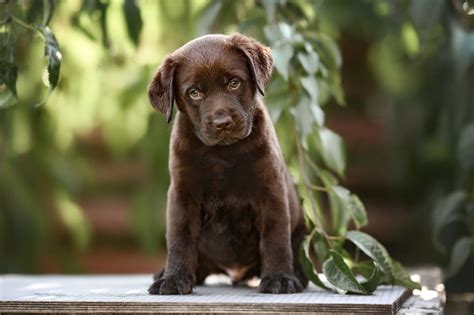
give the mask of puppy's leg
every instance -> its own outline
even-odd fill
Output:
[[[308,280],[304,273],[304,272],[299,260],[299,252],[300,246],[304,238],[307,233],[307,230],[304,221],[301,221],[298,225],[293,232],[291,240],[292,244],[293,258],[293,264],[294,272],[296,276],[299,280],[304,289],[308,284]]]
[[[291,293],[302,292],[303,286],[295,275],[293,268],[293,255],[291,246],[290,223],[290,217],[287,200],[284,193],[279,193],[275,194],[269,194],[264,203],[260,205],[259,217],[260,241],[261,271],[261,282],[257,290],[262,293]]]
[[[167,242],[168,252],[166,266],[163,273],[150,287],[148,291],[151,294],[188,294],[192,292],[192,288],[196,281],[196,273],[198,250],[197,251],[200,228],[200,217],[199,208],[192,203],[189,198],[183,198],[183,196],[178,196],[174,189],[171,187],[168,195],[167,218]]]

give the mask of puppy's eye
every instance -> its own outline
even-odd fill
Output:
[[[228,84],[230,89],[236,90],[235,89],[239,88],[239,87],[241,83],[241,81],[239,79],[235,78],[231,80],[230,80]]]
[[[191,89],[188,93],[190,97],[191,98],[195,100],[197,100],[202,98],[202,94],[199,90],[195,89]]]

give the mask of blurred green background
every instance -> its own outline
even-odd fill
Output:
[[[276,2],[287,24],[307,30],[314,29],[337,42],[331,53],[342,58],[342,67],[328,88],[333,97],[324,99],[327,125],[346,141],[348,164],[345,185],[360,196],[366,207],[371,222],[365,230],[383,242],[395,258],[412,265],[435,264],[446,267],[448,290],[473,292],[474,191],[474,3],[470,0],[376,0],[254,1],[206,0],[116,1],[97,0],[47,1],[2,1],[0,5],[1,60],[13,61],[18,68],[17,100],[8,88],[3,67],[0,98],[0,272],[87,272],[92,273],[155,272],[163,265],[165,254],[164,229],[165,196],[168,184],[167,162],[170,125],[149,106],[146,94],[148,83],[164,56],[196,36],[212,32],[225,33],[239,31],[269,44],[261,26],[270,23],[269,9]],[[7,17],[12,14],[30,26],[45,20],[45,6],[52,6],[50,26],[60,46],[62,57],[59,86],[48,97],[43,38]],[[284,142],[289,120],[277,119],[279,104],[286,101],[285,94],[271,94],[273,81],[267,102],[277,126],[287,156],[292,149]]]

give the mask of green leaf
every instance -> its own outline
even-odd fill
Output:
[[[49,23],[51,19],[55,9],[57,5],[57,0],[43,0],[43,20],[42,24],[43,26],[47,26]]]
[[[468,170],[474,170],[474,123],[472,123],[466,126],[465,126],[463,130],[459,139],[457,150],[457,156],[460,164],[463,169]]]
[[[351,201],[351,192],[347,189],[341,186],[337,185],[334,186],[330,188],[341,201],[345,206],[348,206]]]
[[[329,168],[335,172],[341,177],[343,177],[346,165],[346,161],[344,149],[344,145],[341,137],[332,131],[326,128],[322,128],[319,133],[319,137],[321,141],[321,155],[325,163]]]
[[[321,170],[318,175],[323,182],[326,187],[326,188],[330,189],[333,185],[337,185],[338,181],[336,177],[330,172],[326,170]]]
[[[394,278],[393,264],[392,260],[385,247],[376,240],[371,236],[363,232],[357,231],[350,231],[346,233],[346,238],[356,245],[359,249],[376,262],[381,269],[389,278],[392,283]]]
[[[274,63],[275,67],[285,80],[288,80],[289,72],[290,61],[293,55],[294,51],[292,45],[289,43],[282,43],[277,45],[273,46],[273,53]]]
[[[294,32],[294,27],[290,26],[289,24],[282,22],[281,21],[278,25],[279,33],[284,40],[289,41],[293,40]]]
[[[280,32],[280,28],[279,28],[278,24],[271,24],[264,27],[264,32],[266,37],[270,43],[274,43],[279,42],[282,36]]]
[[[369,278],[368,277],[367,281],[361,283],[362,288],[363,287],[370,293],[374,292],[380,283],[381,281],[381,274],[379,268],[375,265],[373,265],[373,271]]]
[[[339,69],[342,64],[342,59],[340,51],[336,43],[331,38],[324,34],[320,34],[315,40],[317,45],[320,49],[320,57],[324,59],[324,61],[330,69]]]
[[[418,283],[411,280],[410,275],[405,269],[400,262],[396,261],[397,260],[392,260],[393,272],[394,279],[393,284],[398,285],[400,285],[409,289],[421,289],[421,285]]]
[[[450,261],[448,268],[447,267],[446,277],[449,278],[455,275],[461,269],[468,259],[471,253],[473,252],[474,240],[472,237],[464,237],[457,240],[451,252]]]
[[[443,228],[449,224],[461,218],[460,214],[461,206],[465,202],[466,198],[466,194],[462,191],[454,191],[444,198],[437,203],[433,211],[433,226],[432,230],[433,236],[433,241],[435,245],[441,252],[445,252],[445,247],[440,243],[438,238]]]
[[[133,43],[138,47],[140,35],[143,25],[141,14],[138,6],[136,0],[125,0],[123,7],[128,33],[129,36]]]
[[[368,224],[368,220],[367,215],[364,204],[361,201],[358,196],[357,196],[353,194],[351,196],[351,201],[349,209],[354,222],[358,230],[359,229],[367,225]]]
[[[353,267],[352,265],[352,270],[354,274],[359,275],[359,274],[363,276],[368,280],[371,276],[373,272],[374,267],[374,263],[373,260],[364,260],[362,261],[354,262]]]
[[[109,48],[110,44],[110,40],[108,31],[107,22],[107,14],[110,3],[109,1],[97,1],[96,3],[97,9],[99,12],[99,22],[102,35],[102,43],[105,48]]]
[[[58,214],[60,218],[68,229],[69,230],[74,241],[79,250],[84,250],[87,246],[90,241],[90,225],[83,211],[78,204],[77,204],[72,200],[66,194],[62,193],[57,193],[56,199],[56,203]]]
[[[318,69],[319,63],[319,56],[313,51],[308,52],[310,53],[298,53],[297,57],[304,70],[310,75],[314,75]]]
[[[314,230],[316,231],[313,231],[314,236],[311,238],[311,242],[312,248],[314,251],[317,257],[318,261],[322,262],[328,259],[329,255],[330,255],[328,245],[326,240],[321,233],[318,232],[318,230]]]
[[[320,279],[312,264],[310,260],[306,257],[303,249],[300,249],[299,257],[302,268],[305,275],[308,279],[310,281],[317,286],[323,288],[327,290],[329,290]]]
[[[329,90],[334,97],[338,105],[343,106],[345,105],[345,100],[343,88],[342,88],[340,80],[340,74],[338,73],[334,74],[334,72],[331,77],[332,78],[330,81],[328,86]]]
[[[265,98],[267,103],[269,112],[273,122],[276,123],[279,119],[284,110],[288,108],[290,104],[290,100],[288,96],[290,92],[289,89],[289,84],[280,77],[275,77],[275,79],[270,81]]]
[[[323,272],[326,276],[329,282],[337,288],[353,293],[366,294],[370,293],[360,284],[359,284],[354,275],[341,256],[335,251],[331,251],[331,258],[325,261],[323,265]]]
[[[405,49],[407,53],[410,57],[414,57],[419,54],[420,50],[420,40],[419,35],[416,30],[413,24],[408,22],[404,22],[402,26],[401,31],[401,39],[405,47]]]
[[[198,26],[198,35],[204,35],[210,33],[211,29],[223,7],[225,1],[210,1],[207,6],[203,8],[199,21]]]
[[[303,87],[306,91],[310,97],[312,103],[317,104],[318,102],[318,92],[319,94],[318,84],[316,78],[312,75],[300,78],[300,81]]]
[[[0,64],[0,85],[5,84],[15,97],[17,97],[16,85],[17,77],[17,69],[16,65],[7,61],[1,59]]]
[[[337,186],[329,186],[329,198],[331,207],[332,221],[332,229],[334,234],[339,235],[344,235],[347,229],[347,224],[350,219],[350,209],[352,200],[350,191],[341,186],[335,185]]]
[[[303,242],[299,254],[300,262],[302,266],[304,272],[308,279],[316,285],[324,289],[329,290],[329,289],[320,279],[318,273],[315,269],[311,261],[310,256],[309,250],[311,242],[311,235],[308,235]]]
[[[337,202],[342,211],[346,213],[351,216],[358,230],[359,229],[368,224],[367,215],[363,204],[358,197],[345,188],[338,185],[329,186],[330,193],[334,195],[337,199]],[[346,225],[347,221],[344,220],[338,223]]]
[[[297,127],[300,134],[304,140],[313,130],[313,126],[316,120],[311,110],[310,105],[310,100],[305,96],[301,96],[300,100],[296,106],[290,109],[290,113],[294,116]]]
[[[270,23],[274,21],[275,14],[277,3],[278,5],[277,1],[273,0],[264,0],[263,3],[265,11],[265,13],[267,21],[268,22]]]
[[[44,35],[45,45],[44,54],[47,61],[48,81],[49,87],[52,91],[58,84],[60,75],[60,69],[62,58],[59,45],[54,35],[48,27],[38,26],[39,31]]]
[[[276,124],[281,116],[281,115],[286,108],[287,108],[289,104],[288,99],[284,98],[275,98],[275,100],[271,101],[268,100],[268,97],[267,101],[269,105],[268,108],[270,116],[274,124],[275,123]]]
[[[319,95],[318,100],[319,104],[324,105],[327,103],[331,95],[330,87],[329,86],[326,78],[322,77],[324,78],[320,78],[318,82],[319,84]]]
[[[319,127],[322,127],[324,124],[325,120],[325,116],[324,112],[319,105],[316,104],[311,102],[309,105],[310,108],[314,118]]]

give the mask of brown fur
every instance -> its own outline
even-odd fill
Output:
[[[270,49],[243,35],[236,34],[231,36],[217,35],[208,35],[190,42],[167,57],[153,79],[149,89],[149,98],[155,108],[171,119],[174,99],[179,110],[175,119],[171,136],[169,165],[171,176],[171,182],[168,193],[167,216],[167,235],[168,255],[165,269],[155,277],[155,281],[149,289],[150,294],[191,294],[193,285],[203,282],[207,275],[213,273],[228,273],[235,282],[255,276],[261,276],[262,280],[258,290],[264,293],[288,293],[301,292],[307,283],[298,260],[298,248],[306,232],[302,211],[296,191],[288,173],[274,129],[266,108],[259,96],[270,77],[273,63]],[[193,100],[192,95],[203,96]],[[192,89],[199,91],[193,94]]]

